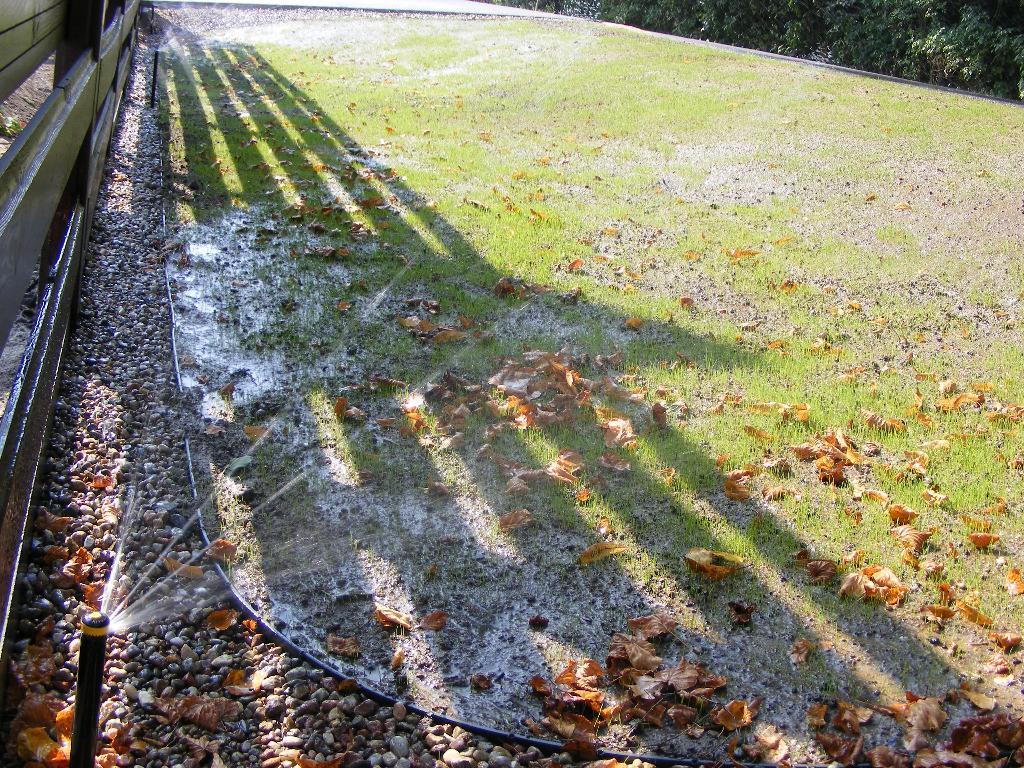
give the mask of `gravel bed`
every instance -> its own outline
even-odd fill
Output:
[[[175,382],[164,277],[158,114],[147,106],[153,40],[142,39],[108,160],[83,276],[81,312],[67,358],[39,490],[36,526],[21,581],[23,599],[12,650],[14,675],[9,686],[0,740],[6,744],[6,759],[17,765],[17,737],[10,724],[24,695],[49,693],[60,703],[71,703],[77,667],[77,619],[87,608],[82,587],[66,580],[66,561],[47,555],[56,547],[84,548],[91,556],[92,581],[99,582],[112,566],[123,528],[132,528],[124,553],[129,585],[169,547],[171,556],[184,560],[200,544],[191,532],[176,542],[193,506],[182,438],[185,406]],[[108,688],[101,716],[106,749],[114,739],[120,757],[111,764],[157,767],[212,766],[343,765],[351,768],[433,766],[456,768],[572,762],[568,753],[545,759],[535,748],[487,743],[461,730],[410,714],[403,704],[381,707],[280,648],[241,621],[219,631],[206,621],[211,610],[229,608],[225,593],[196,602],[197,586],[178,602],[180,609],[112,636],[105,677]],[[189,695],[237,702],[212,730],[168,717],[166,703]],[[52,642],[56,665],[37,680],[24,673],[30,652]],[[237,693],[225,691],[225,679],[233,673],[249,682]],[[50,516],[71,518],[66,528],[56,532],[42,524]],[[114,478],[112,488],[93,488],[98,475]],[[137,525],[124,524],[132,509],[138,510]]]

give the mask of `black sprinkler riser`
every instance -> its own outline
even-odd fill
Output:
[[[98,733],[99,711],[102,698],[102,688],[106,649],[110,621],[106,615],[97,610],[82,618],[77,682],[69,768],[94,768]]]

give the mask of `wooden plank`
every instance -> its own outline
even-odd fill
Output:
[[[12,609],[16,595],[17,577],[31,522],[29,513],[33,490],[52,413],[52,407],[69,329],[73,298],[83,247],[83,207],[78,205],[71,216],[55,267],[45,288],[25,356],[11,392],[11,398],[0,426],[0,659],[6,659],[6,650],[11,640],[10,631],[15,615]],[[0,690],[3,685],[7,664],[0,665]]]
[[[0,33],[0,70],[5,68],[50,35],[56,29],[62,30],[66,11],[66,5],[58,5],[45,11],[31,19],[15,27]]]
[[[4,99],[18,87],[53,52],[63,37],[63,26],[57,26],[35,44],[10,63],[0,71],[0,102]]]
[[[23,24],[49,9],[67,4],[67,0],[0,0],[0,32],[4,32],[19,25]]]
[[[0,424],[0,696],[4,689],[12,627],[17,617],[16,587],[22,555],[32,528],[31,504],[69,333],[91,212],[121,94],[128,74],[138,2],[132,4],[128,23],[118,9],[105,35],[101,28],[103,0],[83,6],[88,23],[69,29],[58,62],[60,82],[0,161],[0,338],[4,340],[40,254],[43,260],[42,292],[31,338]],[[71,210],[63,241],[58,241],[62,220]],[[12,0],[1,0],[0,15],[7,11]]]
[[[97,68],[87,51],[65,79],[66,86],[54,91],[15,142],[0,160],[0,274],[4,278],[0,286],[0,339],[6,339],[24,293],[35,271],[41,247],[49,230],[52,216],[93,120],[97,81]]]

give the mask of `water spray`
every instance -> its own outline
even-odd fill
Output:
[[[107,615],[99,611],[93,611],[82,618],[76,694],[75,698],[73,728],[70,753],[69,768],[94,768],[99,722],[99,712],[102,695],[102,681],[110,621]]]

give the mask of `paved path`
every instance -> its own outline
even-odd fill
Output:
[[[302,8],[332,8],[341,9],[454,14],[475,14],[509,16],[521,16],[551,18],[560,18],[554,14],[519,8],[515,8],[468,0],[151,0],[156,5],[225,5]]]

